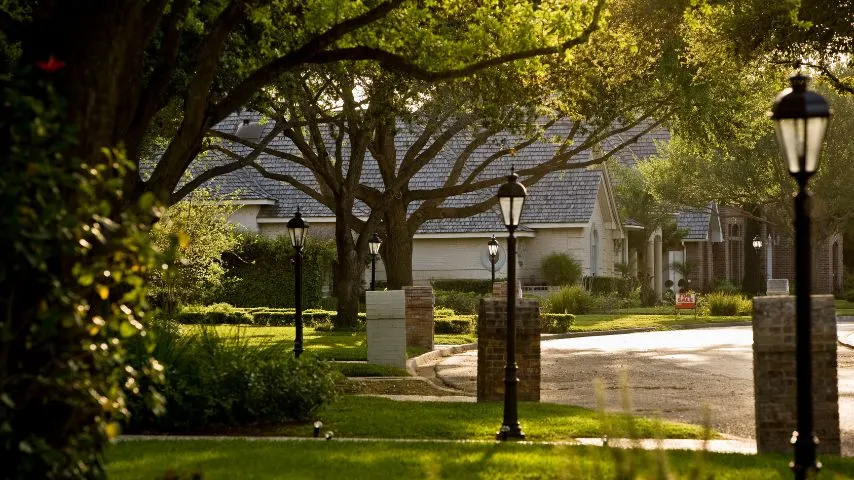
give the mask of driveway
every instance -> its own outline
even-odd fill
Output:
[[[752,327],[728,327],[585,337],[543,341],[542,346],[541,401],[598,408],[595,383],[600,383],[608,409],[620,410],[626,391],[634,412],[646,416],[659,416],[664,419],[700,424],[704,423],[704,411],[708,409],[711,426],[726,434],[748,438],[755,437],[752,368]],[[839,370],[840,418],[844,453],[854,455],[854,350],[840,346],[838,350]],[[444,359],[436,368],[436,375],[450,385],[472,393],[476,392],[476,350]],[[854,323],[839,324],[840,337],[854,334]]]

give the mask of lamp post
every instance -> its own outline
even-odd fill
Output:
[[[828,104],[821,95],[807,90],[808,77],[799,72],[790,78],[791,86],[780,93],[775,100],[770,117],[774,122],[778,141],[789,171],[798,184],[798,192],[794,198],[796,263],[796,342],[797,428],[792,437],[795,451],[794,461],[790,465],[797,479],[807,479],[810,470],[817,471],[822,465],[816,461],[816,449],[817,439],[814,432],[812,388],[811,313],[811,269],[810,218],[808,214],[808,180],[817,170],[823,140],[830,115]]]
[[[493,284],[495,281],[495,266],[498,260],[498,255],[499,245],[496,239],[494,233],[488,243],[488,252],[491,265],[491,279]]]
[[[302,250],[309,225],[303,220],[298,207],[294,217],[288,221],[287,226],[293,246],[295,250],[294,260],[295,270],[295,320],[296,334],[294,344],[294,351],[295,357],[299,358],[303,350],[302,297]]]
[[[504,223],[509,233],[507,244],[508,254],[507,314],[505,384],[503,424],[497,435],[497,440],[521,439],[525,438],[518,421],[517,394],[518,377],[515,356],[515,291],[516,275],[515,268],[516,244],[515,231],[519,224],[522,208],[527,194],[526,189],[518,180],[518,175],[511,170],[508,181],[499,188],[497,195],[502,213]]]
[[[757,296],[761,295],[762,287],[761,268],[761,264],[760,251],[763,245],[763,243],[759,235],[756,235],[752,241],[752,245],[754,249],[756,254],[757,290]]]
[[[381,240],[375,232],[374,232],[369,240],[369,249],[371,256],[371,281],[370,290],[374,292],[376,284],[376,279],[375,275],[376,271],[376,258],[381,244]]]

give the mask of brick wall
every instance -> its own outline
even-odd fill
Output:
[[[754,355],[754,378],[757,446],[760,453],[773,452],[791,454],[793,449],[789,442],[796,425],[796,343],[795,298],[791,296],[771,296],[754,298],[753,317]],[[819,439],[818,452],[839,455],[840,447],[837,372],[837,337],[835,313],[832,295],[812,296],[812,313],[813,393],[815,432]]]
[[[507,296],[507,282],[494,282],[493,285],[492,296],[496,298],[501,298],[506,300]],[[522,298],[522,291],[521,282],[517,280],[516,285],[516,298]]]
[[[504,297],[483,298],[479,305],[478,335],[477,396],[478,402],[502,401],[504,397],[504,375],[505,377],[507,301]],[[540,350],[540,331],[539,304],[535,299],[516,299],[516,355],[518,386],[518,401],[540,401],[540,375],[541,371]]]
[[[432,287],[428,286],[404,286],[405,298],[406,338],[406,345],[420,347],[432,351],[434,347],[434,321],[433,312],[434,300]]]

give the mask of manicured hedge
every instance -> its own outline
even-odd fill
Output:
[[[571,314],[561,314],[541,313],[540,317],[541,321],[541,333],[564,333],[568,332],[574,323],[575,315]]]
[[[633,288],[635,281],[630,278],[599,276],[588,276],[583,279],[584,286],[593,294],[596,295],[615,293],[626,296],[630,294]]]
[[[435,319],[434,321],[436,334],[458,334],[473,333],[476,329],[477,315],[455,315]]]
[[[267,238],[253,233],[244,237],[237,250],[223,255],[223,263],[226,270],[222,291],[214,300],[240,307],[294,307],[294,266],[292,262],[294,250],[287,235],[274,238]],[[309,237],[303,252],[303,269],[302,282],[303,304],[307,306],[318,306],[321,302],[321,293],[324,277],[332,274],[332,263],[335,259],[335,245],[331,240],[319,240]]]
[[[216,304],[209,306],[193,306],[183,307],[175,316],[176,322],[184,324],[239,324],[265,326],[293,326],[295,321],[295,310],[291,308],[266,308],[262,307],[246,308],[234,307],[228,304]],[[307,309],[302,312],[303,325],[311,327],[326,327],[331,326],[337,312],[315,309]],[[359,324],[364,325],[365,319],[365,313],[358,313]]]

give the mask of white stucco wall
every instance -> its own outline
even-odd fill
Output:
[[[228,219],[229,222],[236,224],[241,228],[248,231],[255,232],[259,232],[259,226],[256,219],[258,213],[261,207],[260,205],[245,205],[238,208]]]
[[[586,239],[584,228],[577,227],[573,228],[544,228],[536,230],[536,238],[524,238],[520,247],[519,269],[520,277],[525,285],[534,285],[541,283],[540,267],[543,258],[555,252],[566,253],[579,262],[583,269],[588,259],[589,245]]]
[[[488,237],[480,238],[415,238],[413,244],[413,280],[416,285],[427,285],[433,279],[491,279],[491,266],[488,260],[487,247]],[[498,237],[500,248],[499,261],[496,267],[496,277],[506,277],[506,238]],[[381,257],[377,256],[377,281],[383,281],[387,278]],[[366,271],[366,282],[370,282],[370,266]]]
[[[313,238],[318,238],[327,239],[334,238],[335,232],[334,223],[324,222],[309,222],[309,227],[307,235]],[[289,235],[286,222],[278,223],[262,223],[258,224],[260,233],[268,237],[274,237],[282,235],[286,236]]]

